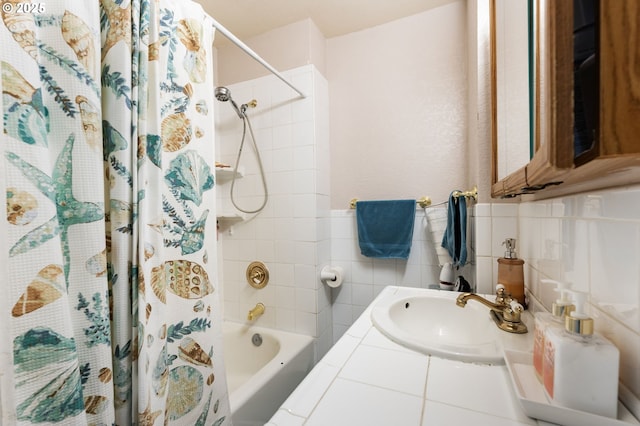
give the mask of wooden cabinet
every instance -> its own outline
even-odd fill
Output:
[[[536,199],[640,182],[640,0],[594,0],[594,27],[595,52],[588,67],[581,67],[577,60],[574,65],[575,45],[579,41],[574,24],[580,11],[573,8],[581,2],[565,0],[530,0],[536,3],[532,15],[535,38],[532,58],[533,82],[533,135],[535,151],[529,163],[500,181],[493,166],[492,197],[508,197],[525,194],[535,194]],[[492,28],[492,129],[494,164],[496,160],[497,144],[496,123],[495,32]],[[576,139],[580,129],[589,139],[588,147],[578,146]],[[573,102],[584,93],[591,92],[584,95],[586,106],[578,105]],[[588,114],[590,125],[585,129],[583,123],[575,124]]]

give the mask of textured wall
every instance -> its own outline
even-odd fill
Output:
[[[444,200],[453,189],[466,189],[468,161],[467,154],[467,25],[466,2],[459,1],[383,25],[327,40],[327,77],[330,83],[331,167],[331,209],[345,209],[351,198],[367,199],[412,198],[428,195],[436,201]]]

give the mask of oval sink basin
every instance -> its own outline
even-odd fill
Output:
[[[498,335],[499,331],[491,318],[489,308],[472,301],[463,308],[456,306],[456,297],[461,293],[423,289],[411,289],[414,291],[399,291],[380,300],[372,309],[371,318],[374,325],[379,331],[393,341],[408,348],[430,355],[470,362],[504,364],[503,352]]]

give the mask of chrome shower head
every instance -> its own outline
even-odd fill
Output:
[[[238,115],[240,119],[244,118],[242,113],[235,102],[231,96],[230,90],[228,88],[221,86],[215,88],[214,93],[217,100],[223,102],[230,101],[232,106]]]
[[[215,96],[218,101],[224,102],[228,101],[231,97],[229,89],[225,87],[221,86],[215,88],[214,92]]]

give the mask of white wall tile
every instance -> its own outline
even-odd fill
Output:
[[[495,203],[491,204],[491,216],[495,218],[496,217],[505,217],[509,218],[516,217],[518,214],[519,205],[515,203]]]
[[[281,308],[285,308],[291,310],[295,309],[296,305],[296,290],[294,287],[276,286],[276,298],[275,303],[276,307]]]
[[[352,305],[352,296],[351,298],[352,293],[351,288],[352,284],[351,284],[350,280],[346,280],[339,288],[332,289],[332,300],[334,304],[347,304]]]
[[[307,145],[303,146],[298,146],[294,147],[293,152],[293,166],[295,170],[311,170],[315,169],[316,165],[315,160],[315,151],[313,145]]]
[[[298,147],[306,146],[311,145],[315,145],[316,141],[314,131],[315,130],[313,121],[307,120],[308,121],[300,120],[295,123],[291,126],[292,132],[292,138],[293,146]]]
[[[495,261],[493,257],[476,257],[476,292],[483,294],[492,294],[495,290],[496,281],[493,274],[494,262]]]
[[[293,196],[293,218],[316,218],[317,212],[316,198],[315,194],[297,194]]]
[[[313,242],[317,241],[316,224],[316,218],[293,218],[293,226],[294,240],[299,241]]]
[[[319,277],[316,275],[315,266],[297,264],[294,266],[295,276],[295,285],[298,287],[309,288],[313,289],[317,287],[316,281],[319,281]]]
[[[370,284],[364,284],[352,283],[352,304],[360,306],[368,306],[372,302],[374,297],[373,292],[373,286]]]
[[[292,126],[288,125],[283,125],[281,126],[275,126],[271,129],[272,131],[272,144],[274,150],[289,148],[293,147],[292,130]]]
[[[344,325],[348,326],[352,324],[352,316],[353,318],[352,309],[352,303],[347,304],[343,303],[334,303],[332,308],[333,312],[333,318],[334,324]]]
[[[354,283],[367,284],[373,284],[373,262],[369,260],[364,260],[362,261],[353,261],[351,264],[352,280]]]
[[[640,333],[640,273],[638,262],[640,258],[640,224],[609,221],[594,221],[590,228],[590,240],[596,242],[591,248],[591,255],[588,266],[585,261],[584,267],[590,266],[592,302],[607,312],[619,321],[624,323],[637,333]]]
[[[492,219],[489,217],[480,216],[475,218],[475,248],[477,256],[492,256]]]
[[[372,283],[375,285],[397,285],[396,278],[397,274],[396,269],[396,265],[397,261],[394,259],[375,259],[373,262],[373,279]],[[403,261],[399,262],[407,263]]]
[[[276,327],[281,330],[289,331],[293,332],[296,331],[295,311],[294,309],[276,308]]]
[[[295,314],[295,332],[313,337],[317,337],[318,330],[317,327],[317,315],[311,313],[296,311]]]
[[[300,312],[313,313],[317,313],[316,300],[316,291],[311,289],[301,288],[296,288],[295,290],[296,310]]]
[[[292,192],[295,194],[316,194],[315,179],[315,171],[311,170],[295,170],[293,173],[293,187]]]
[[[474,213],[473,213],[475,217],[491,217],[491,204],[489,203],[476,203],[474,207]]]
[[[506,238],[512,238],[518,239],[518,221],[516,217],[508,217],[496,217],[492,218],[492,255],[495,257],[504,257],[505,248],[502,244]]]
[[[317,252],[316,247],[317,247],[317,243],[310,240],[305,241],[294,241],[294,247],[295,253],[292,259],[293,262],[297,264],[308,265],[315,265],[316,261]],[[299,238],[305,238],[302,234]]]

